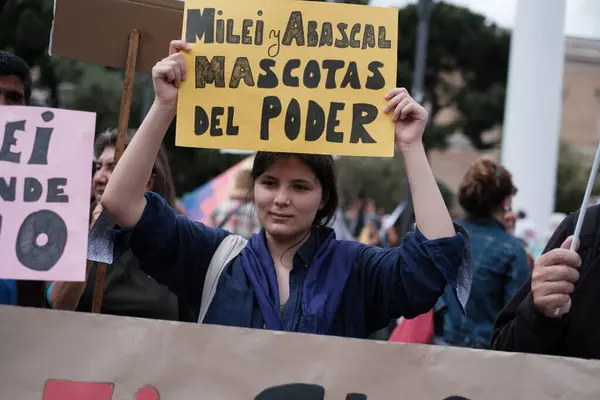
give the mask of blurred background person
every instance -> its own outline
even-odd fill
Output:
[[[251,179],[250,170],[243,168],[236,172],[233,181],[228,200],[220,203],[215,209],[211,215],[210,222],[211,226],[223,229],[248,239],[254,234],[259,232],[261,228],[256,212],[252,198],[251,186],[250,185]]]
[[[108,266],[104,284],[104,290],[101,313],[105,314],[168,320],[191,321],[191,311],[165,286],[160,284],[141,270],[139,260],[129,249],[112,264]],[[93,263],[87,274],[87,282],[55,282],[48,287],[47,300],[49,306],[56,309],[87,312],[91,312],[97,271],[97,263]],[[115,164],[114,160],[117,136],[117,130],[113,129],[100,134],[96,140],[94,148],[95,165],[92,186],[95,205],[92,210],[90,223],[93,224],[101,213],[100,200],[111,177]],[[166,200],[171,207],[177,209],[176,198],[169,165],[166,153],[161,148],[156,159],[150,179],[147,184],[147,190],[157,193]],[[133,137],[133,132],[129,132],[127,142]]]
[[[495,320],[506,303],[512,298],[519,288],[529,277],[529,269],[525,249],[519,240],[509,233],[513,225],[511,201],[517,190],[513,183],[511,174],[502,166],[491,159],[483,157],[475,161],[464,176],[459,188],[459,203],[467,216],[459,222],[470,236],[473,271],[473,281],[470,295],[464,315],[450,288],[446,291],[436,306],[435,333],[434,343],[473,348],[488,348]]]

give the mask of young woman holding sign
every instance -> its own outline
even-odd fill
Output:
[[[254,201],[263,230],[249,240],[238,255],[229,232],[203,225],[176,214],[161,197],[144,191],[153,162],[168,127],[175,115],[179,85],[187,77],[181,52],[191,48],[184,41],[172,41],[169,55],[152,69],[156,98],[149,113],[116,168],[102,198],[102,204],[119,224],[115,235],[117,248],[126,243],[141,260],[146,272],[165,285],[190,305],[204,323],[363,338],[387,325],[390,320],[402,316],[410,318],[430,310],[449,283],[463,301],[467,301],[469,268],[467,235],[452,222],[429,166],[422,143],[422,136],[427,120],[427,112],[411,98],[405,89],[394,89],[387,94],[386,114],[393,111],[396,144],[403,156],[414,200],[418,230],[405,238],[399,247],[390,249],[372,247],[353,241],[337,241],[332,230],[325,227],[335,214],[338,200],[334,164],[331,156],[257,152],[251,174]],[[227,253],[235,255],[231,261],[225,261],[224,246]]]

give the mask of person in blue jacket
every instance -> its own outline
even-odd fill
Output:
[[[449,284],[464,304],[469,289],[470,268],[467,234],[452,222],[429,165],[422,142],[422,135],[428,119],[427,111],[412,99],[404,88],[390,90],[385,98],[388,102],[383,112],[390,113],[395,123],[395,143],[404,161],[414,201],[417,229],[405,237],[399,247],[386,249],[369,246],[353,241],[339,241],[327,224],[336,212],[338,200],[334,163],[331,156],[304,154],[257,152],[251,174],[252,194],[263,229],[249,240],[244,249],[225,268],[218,281],[215,294],[203,323],[242,327],[363,338],[387,325],[390,320],[402,316],[410,318],[429,311]],[[100,203],[117,223],[113,233],[116,247],[128,246],[141,261],[141,268],[182,298],[199,314],[204,281],[210,262],[217,248],[230,232],[208,227],[178,214],[158,195],[145,192],[145,185],[151,173],[153,163],[167,129],[176,113],[178,89],[186,74],[182,51],[190,51],[189,45],[179,40],[171,42],[170,55],[155,65],[152,73],[156,97],[151,109],[115,169]]]
[[[18,300],[17,295],[17,282],[14,280],[0,280],[0,305],[16,305]]]

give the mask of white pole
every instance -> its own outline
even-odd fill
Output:
[[[576,225],[573,236],[574,236],[570,249],[574,251],[576,250],[579,242],[579,238],[583,224],[586,211],[589,206],[589,202],[591,194],[596,178],[597,171],[600,164],[600,144],[599,142],[596,152],[595,156],[587,184],[586,189],[578,217]]]
[[[566,0],[518,0],[515,25],[512,33],[503,138],[502,142],[501,161],[512,174],[518,192],[514,202],[514,209],[523,209],[536,225],[538,230],[545,228],[554,209],[558,150],[561,124],[563,79],[564,71],[564,29]]]
[[[589,202],[596,177],[597,172],[600,164],[600,142],[598,145],[593,163],[588,180],[586,190],[583,198],[575,228],[571,245],[569,250],[576,251],[578,247],[580,234],[582,229],[587,208],[589,207]],[[553,310],[553,315],[558,316],[560,312],[559,308]]]

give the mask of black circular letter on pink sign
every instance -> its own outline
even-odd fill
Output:
[[[67,242],[67,227],[63,219],[56,213],[50,210],[41,210],[31,214],[25,219],[18,232],[16,244],[16,255],[20,262],[27,268],[37,271],[48,271],[52,269],[61,258]],[[48,239],[46,244],[40,246],[35,242],[40,234],[46,234]]]

